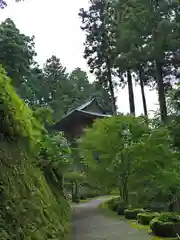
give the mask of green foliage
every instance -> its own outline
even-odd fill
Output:
[[[146,211],[143,209],[127,209],[124,211],[124,215],[126,219],[137,219],[137,215],[140,213],[142,213]]]
[[[22,34],[16,26],[14,22],[9,18],[0,24],[1,45],[0,48],[0,63],[2,64],[6,71],[8,76],[12,78],[12,83],[17,89],[19,91],[20,86],[25,82],[30,75],[30,70],[31,66],[34,62],[33,58],[36,55],[34,47],[34,37],[30,37],[23,34]]]
[[[82,138],[80,142],[80,149],[81,153],[84,158],[84,162],[88,167],[88,173],[93,181],[97,181],[100,184],[107,186],[111,186],[115,185],[123,189],[124,187],[124,194],[122,189],[121,196],[124,201],[126,190],[125,190],[129,175],[134,171],[134,164],[133,153],[132,149],[135,144],[142,139],[144,134],[148,133],[149,129],[142,118],[136,118],[132,116],[118,116],[95,121],[92,129],[86,129],[85,134]],[[97,160],[94,156],[97,152],[99,156]]]
[[[150,225],[151,229],[155,235],[162,237],[177,237],[177,234],[180,234],[180,217],[178,214],[172,213],[162,213],[160,216],[155,218],[151,220]]]
[[[48,166],[49,168],[56,169],[63,172],[63,171],[68,170],[69,166],[71,166],[72,159],[71,154],[71,150],[67,141],[64,137],[62,133],[58,133],[52,136],[46,135],[44,136],[44,140],[41,144],[40,157],[41,166],[43,167],[47,167]]]
[[[36,239],[38,240],[52,238],[64,239],[69,229],[68,225],[70,208],[64,198],[61,195],[58,200],[53,195],[43,176],[42,172],[38,168],[33,166],[31,160],[22,146],[15,143],[11,144],[1,141],[0,144],[1,148],[0,155],[0,162],[1,174],[0,180],[2,188],[1,189],[1,206],[0,210],[1,220],[1,230],[10,236],[2,238],[3,240],[20,238],[29,239]]]
[[[35,159],[39,150],[39,143],[43,138],[43,134],[47,133],[41,124],[35,118],[32,111],[24,103],[18,96],[10,83],[10,79],[6,76],[4,71],[1,67],[0,72],[0,100],[1,104],[0,109],[1,120],[0,131],[1,136],[0,141],[0,192],[1,240],[14,239],[34,239],[38,240],[47,239],[65,239],[69,232],[69,221],[70,207],[68,203],[60,193],[56,194],[52,187],[44,176],[42,171],[37,166],[37,158]],[[56,143],[60,151],[64,142],[61,140],[54,138],[52,144],[55,151],[56,149]],[[31,152],[27,150],[27,144],[31,146]]]
[[[133,79],[140,84],[144,109],[144,113],[147,117],[147,110],[145,93],[144,89],[144,85],[148,85],[158,90],[161,120],[165,123],[167,119],[166,96],[167,89],[171,88],[178,74],[179,62],[179,42],[180,36],[179,31],[180,27],[179,8],[179,1],[155,1],[133,0],[109,0],[108,2],[104,0],[98,1],[91,1],[87,9],[80,9],[79,15],[82,21],[81,29],[86,33],[84,56],[92,72],[96,74],[98,81],[110,91],[112,100],[113,100],[113,91],[117,85],[124,87],[127,83],[129,93],[130,113],[135,115],[135,109],[133,87]],[[113,82],[115,78],[118,82]]]
[[[72,182],[76,181],[80,183],[84,182],[86,177],[85,176],[83,173],[79,172],[70,172],[65,175],[65,179]]]
[[[149,225],[150,221],[155,218],[159,216],[161,214],[154,212],[147,212],[143,213],[138,213],[137,215],[137,219],[140,224],[145,225]]]
[[[108,209],[109,209],[115,212],[119,215],[124,215],[124,212],[126,208],[127,210],[127,205],[124,201],[120,200],[120,197],[115,197],[107,201],[106,202],[106,203],[108,207]]]
[[[49,125],[53,123],[53,116],[52,118],[53,113],[52,109],[49,107],[40,107],[36,109],[35,110],[33,114],[36,119],[38,119],[38,121],[42,124],[46,126],[47,125]]]
[[[180,177],[179,172],[179,152],[174,150],[172,147],[172,134],[170,134],[169,129],[164,127],[154,128],[148,127],[142,118],[136,118],[132,116],[117,116],[114,117],[98,120],[93,124],[93,127],[85,130],[85,134],[79,143],[79,148],[83,158],[83,162],[85,166],[87,177],[91,183],[100,187],[107,187],[112,189],[116,187],[119,188],[122,201],[125,201],[125,208],[128,203],[136,207],[140,206],[157,211],[156,203],[163,204],[163,211],[169,207],[170,212],[178,208],[176,203],[178,200],[179,188],[178,182]],[[123,208],[118,208],[121,215],[124,210],[124,205]],[[130,196],[132,192],[134,196]]]
[[[116,211],[118,214],[119,215],[124,215],[125,208],[126,210],[128,207],[126,202],[124,201],[120,201],[116,210]]]
[[[82,104],[86,101],[91,97],[96,97],[99,101],[105,108],[109,112],[111,112],[111,100],[109,95],[105,89],[96,82],[90,83],[86,72],[83,71],[79,68],[74,69],[71,73],[67,73],[66,69],[61,63],[60,58],[53,56],[47,60],[42,70],[38,67],[31,68],[31,76],[29,81],[23,86],[21,90],[25,100],[35,109],[40,106],[45,109],[49,108],[53,110],[53,121],[57,121],[70,111]]]
[[[44,175],[53,193],[59,198],[59,195],[63,194],[64,196],[64,175],[70,170],[72,165],[72,161],[71,150],[67,141],[64,137],[62,133],[61,133],[50,136],[51,135],[44,135],[40,143],[40,149],[38,157],[38,160],[36,164],[41,168],[44,173]]]
[[[91,1],[91,2],[87,11],[83,8],[80,9],[79,16],[81,17],[82,23],[81,30],[85,31],[86,37],[84,44],[85,47],[84,52],[84,56],[90,68],[91,73],[95,73],[95,74],[100,85],[110,93],[111,99],[111,107],[113,114],[116,114],[116,100],[114,92],[115,83],[112,76],[114,72],[113,65],[116,60],[116,53],[114,47],[114,36],[113,31],[115,28],[113,20],[114,16],[111,1],[99,0],[101,1]]]
[[[91,189],[87,188],[88,189],[84,192],[81,191],[81,188],[80,190],[80,194],[79,192],[80,198],[80,199],[84,199],[93,198],[95,197],[104,195],[104,193],[95,189],[96,190],[89,188]]]
[[[1,120],[2,118],[0,125],[1,131],[1,135],[3,135],[3,138],[6,138],[18,141],[21,137],[23,140],[32,141],[30,142],[36,143],[42,132],[46,133],[44,129],[33,116],[33,113],[17,95],[15,89],[11,86],[11,82],[9,78],[6,76],[4,71],[1,66],[0,71],[0,100],[1,104],[0,108],[1,112]]]
[[[106,202],[106,204],[107,204],[109,209],[113,211],[116,211],[118,207],[119,201],[120,203],[120,198],[119,197],[115,197],[111,199]]]
[[[111,112],[111,100],[109,95],[103,87],[97,83],[90,83],[86,72],[83,71],[79,68],[74,69],[71,73],[67,73],[66,69],[62,64],[59,58],[54,55],[47,59],[42,69],[39,67],[34,58],[36,55],[34,43],[34,37],[30,37],[22,34],[11,19],[7,19],[0,24],[1,42],[0,51],[1,49],[0,58],[0,62],[6,71],[8,76],[12,79],[12,84],[16,89],[17,92],[31,108],[36,109],[42,106],[44,110],[40,110],[44,117],[45,110],[46,109],[53,109],[53,121],[57,121],[74,108],[84,103],[89,97],[98,96],[105,105],[107,110]],[[40,119],[41,122],[44,119]],[[52,119],[48,119],[48,121]]]

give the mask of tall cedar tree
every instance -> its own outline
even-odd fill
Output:
[[[113,53],[113,48],[112,50],[113,42],[112,44],[113,38],[111,35],[112,31],[108,28],[111,27],[112,23],[110,18],[111,6],[110,1],[102,0],[91,0],[90,3],[91,4],[88,10],[80,9],[79,15],[82,21],[82,25],[81,29],[86,32],[86,40],[84,44],[85,46],[84,56],[88,61],[88,65],[90,66],[91,72],[95,73],[100,83],[109,90],[111,96],[112,104],[112,110],[113,114],[116,114],[116,100],[114,92],[114,86],[112,77],[113,71],[113,60],[114,62]]]
[[[115,33],[116,53],[117,57],[116,60],[115,67],[123,85],[127,84],[129,92],[129,96],[130,112],[131,114],[135,115],[134,91],[133,90],[133,80],[136,80],[140,84],[144,111],[144,115],[147,116],[147,107],[144,88],[145,82],[145,74],[144,70],[145,64],[144,65],[145,58],[145,54],[142,47],[143,43],[143,40],[139,38],[139,34],[136,33],[136,29],[125,20],[127,14],[123,7],[126,6],[127,2],[128,1],[113,1],[114,12],[116,17],[115,18],[117,28]]]
[[[174,62],[176,57],[177,51],[179,48],[179,39],[180,35],[179,20],[177,21],[179,13],[179,4],[175,1],[167,1],[161,0],[157,1],[129,0],[123,3],[123,12],[121,20],[126,21],[126,26],[128,26],[128,29],[133,29],[137,37],[139,34],[139,40],[142,39],[144,43],[141,46],[146,54],[146,61],[150,61],[155,68],[154,75],[155,80],[157,87],[159,99],[161,118],[163,122],[166,122],[167,116],[167,111],[165,93],[165,88],[166,84],[165,79],[166,73],[169,77],[172,72],[172,61]]]

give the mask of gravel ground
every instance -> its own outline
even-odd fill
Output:
[[[74,211],[72,219],[72,240],[129,240],[150,240],[153,238],[143,229],[136,229],[131,227],[128,223],[115,218],[107,217],[103,215],[100,209],[98,209],[99,204],[108,199],[103,197],[91,201],[86,203],[79,204],[73,207]]]

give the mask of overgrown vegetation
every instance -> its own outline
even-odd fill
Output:
[[[152,124],[148,126],[146,120],[141,117],[130,116],[116,116],[102,120],[98,120],[94,123],[92,128],[87,128],[84,135],[79,143],[79,148],[83,158],[82,162],[87,166],[87,175],[91,181],[102,186],[107,186],[111,188],[118,188],[119,192],[120,200],[112,202],[109,207],[120,215],[124,214],[127,219],[137,219],[137,214],[147,212],[146,208],[155,211],[179,211],[179,202],[178,198],[179,190],[178,186],[179,176],[179,150],[174,144],[175,137],[172,132],[172,126],[170,122],[168,126],[156,126]],[[98,153],[98,158],[93,157],[95,152]]]
[[[119,189],[120,203],[114,202],[110,208],[118,212],[134,219],[140,209],[148,209],[154,212],[179,212],[179,181],[180,177],[179,160],[180,155],[179,126],[179,70],[179,42],[180,36],[179,31],[180,27],[179,6],[179,1],[145,1],[141,0],[111,1],[97,0],[99,1],[91,1],[88,9],[80,9],[79,15],[82,21],[82,30],[86,33],[86,37],[84,53],[92,72],[96,74],[97,78],[109,91],[111,95],[113,112],[115,116],[95,122],[92,127],[85,130],[85,134],[79,142],[79,147],[86,169],[88,178],[100,186],[108,187],[112,189]],[[114,92],[116,86],[124,87],[127,83],[129,93],[130,115],[117,114]],[[148,113],[144,88],[146,86],[156,89],[159,97],[159,107],[153,119],[148,119]],[[133,82],[138,83],[141,88],[144,117],[135,117],[135,108]],[[147,213],[143,212],[141,216],[150,219],[154,213]],[[166,224],[170,221],[166,219]],[[158,234],[154,229],[154,234]]]
[[[159,216],[161,214],[154,212],[146,212],[144,213],[138,213],[137,215],[137,219],[140,224],[145,225],[150,225],[148,224],[152,221],[151,220]]]
[[[73,201],[77,202],[81,199],[118,189],[119,197],[108,204],[110,209],[130,219],[136,219],[143,224],[150,224],[152,230],[156,235],[167,236],[167,229],[170,236],[175,236],[179,231],[179,208],[180,154],[180,106],[179,63],[180,22],[179,1],[109,0],[91,0],[88,10],[81,9],[79,15],[82,21],[82,29],[86,34],[84,54],[92,73],[96,75],[96,81],[92,83],[88,80],[87,73],[77,67],[69,74],[58,57],[54,55],[47,59],[42,69],[34,59],[36,55],[34,43],[34,38],[22,34],[11,19],[7,19],[0,24],[1,41],[0,48],[0,63],[4,66],[0,70],[0,143],[1,147],[0,160],[1,167],[0,182],[0,200],[1,232],[2,239],[64,239],[69,229],[68,222],[69,206],[65,198],[66,193],[71,193]],[[78,145],[80,160],[76,158],[63,134],[51,132],[51,125],[90,97],[98,98],[105,111],[114,116],[95,121],[93,125],[87,128]],[[130,115],[118,114],[115,93],[116,87],[123,87],[128,85]],[[159,101],[159,109],[153,119],[149,119],[145,91],[145,85],[157,90]],[[133,82],[139,84],[141,89],[144,112],[144,116],[135,117],[136,108],[134,100]],[[0,8],[6,7],[6,1],[0,1]],[[74,168],[82,164],[82,169]]]
[[[1,116],[0,139],[0,164],[1,170],[0,179],[1,189],[0,193],[1,237],[2,240],[13,239],[64,239],[69,232],[70,228],[69,224],[70,210],[70,206],[62,194],[58,190],[53,182],[48,182],[45,175],[37,166],[41,161],[36,159],[40,150],[39,145],[46,131],[33,116],[32,112],[17,95],[15,90],[11,85],[10,79],[6,76],[4,71],[1,67],[0,72],[0,112]],[[62,167],[62,158],[55,155],[55,151],[50,144],[48,150],[54,151],[53,156],[56,157],[56,165],[51,155],[50,163],[45,156],[43,159],[47,166],[53,166],[56,170]],[[58,148],[59,154],[64,154],[62,146]],[[48,168],[48,173],[51,173],[51,168]]]

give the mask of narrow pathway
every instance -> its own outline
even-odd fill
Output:
[[[72,240],[129,240],[150,240],[153,238],[143,229],[138,229],[132,228],[128,223],[115,218],[111,218],[107,217],[102,214],[100,209],[98,209],[99,204],[107,199],[103,197],[91,201],[87,203],[84,203],[74,206],[74,210],[72,222]]]

